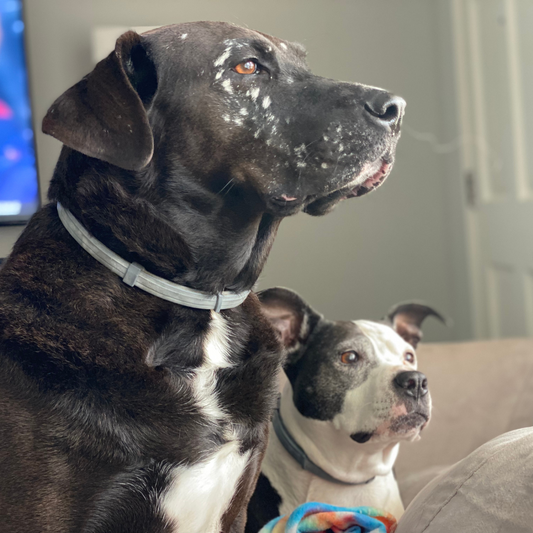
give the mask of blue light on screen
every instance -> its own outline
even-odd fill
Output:
[[[24,22],[22,18],[22,2],[18,0],[0,0],[0,223],[26,220],[34,213],[38,206],[38,181],[36,169],[26,64],[24,49]]]

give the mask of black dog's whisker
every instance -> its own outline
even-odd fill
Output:
[[[217,194],[219,195],[229,186],[233,183],[235,178],[233,178],[227,182],[219,191]],[[230,189],[231,191],[231,186]],[[227,195],[227,192],[226,193]]]
[[[234,179],[233,179],[230,181],[231,185],[226,191],[224,194],[225,197],[232,189],[235,185]]]

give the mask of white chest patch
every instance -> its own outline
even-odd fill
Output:
[[[239,480],[246,466],[251,452],[239,454],[239,441],[231,441],[223,446],[206,460],[195,465],[189,466],[182,466],[175,468],[172,474],[173,480],[170,487],[164,495],[160,505],[164,516],[172,526],[172,532],[179,533],[219,533],[221,520],[229,506],[237,488]]]
[[[216,383],[217,371],[222,368],[227,368],[231,366],[229,358],[229,338],[230,332],[227,323],[223,317],[218,313],[211,311],[210,331],[208,333],[204,342],[204,363],[195,372],[192,383],[193,393],[196,401],[205,416],[211,419],[218,420],[225,418],[226,415],[220,406],[216,394]]]
[[[240,442],[233,438],[205,460],[193,465],[176,467],[173,471],[171,484],[163,496],[160,505],[163,514],[176,533],[219,533],[221,520],[233,497],[250,455],[250,451],[243,454],[239,453]],[[216,394],[217,370],[231,366],[230,355],[230,338],[231,332],[226,321],[221,314],[211,311],[211,321],[204,342],[204,362],[195,372],[191,384],[195,399],[203,414],[214,422],[227,418],[227,413],[221,408]]]

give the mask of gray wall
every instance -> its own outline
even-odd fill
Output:
[[[303,43],[308,49],[309,62],[314,72],[326,76],[381,86],[402,95],[408,102],[404,135],[399,144],[396,166],[387,183],[376,193],[346,202],[328,217],[316,219],[302,214],[284,221],[267,266],[260,281],[260,287],[279,285],[295,288],[314,306],[331,318],[378,318],[395,302],[412,299],[424,300],[455,319],[455,327],[449,330],[429,323],[426,338],[436,340],[469,338],[471,333],[461,211],[461,196],[457,171],[457,154],[441,155],[409,133],[413,130],[432,133],[442,139],[452,138],[456,130],[448,0],[271,0],[267,3],[241,0],[222,1],[218,0],[25,0],[35,121],[38,126],[50,103],[91,68],[91,27],[99,25],[156,25],[201,19],[226,20]],[[37,133],[37,145],[42,186],[46,190],[60,147],[57,141]],[[0,253],[10,246],[14,235],[3,229],[0,235]]]

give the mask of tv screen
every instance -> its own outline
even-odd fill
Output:
[[[24,41],[24,23],[22,13],[22,2],[18,0],[0,0],[0,224],[25,223],[39,206],[39,194],[32,124]]]

